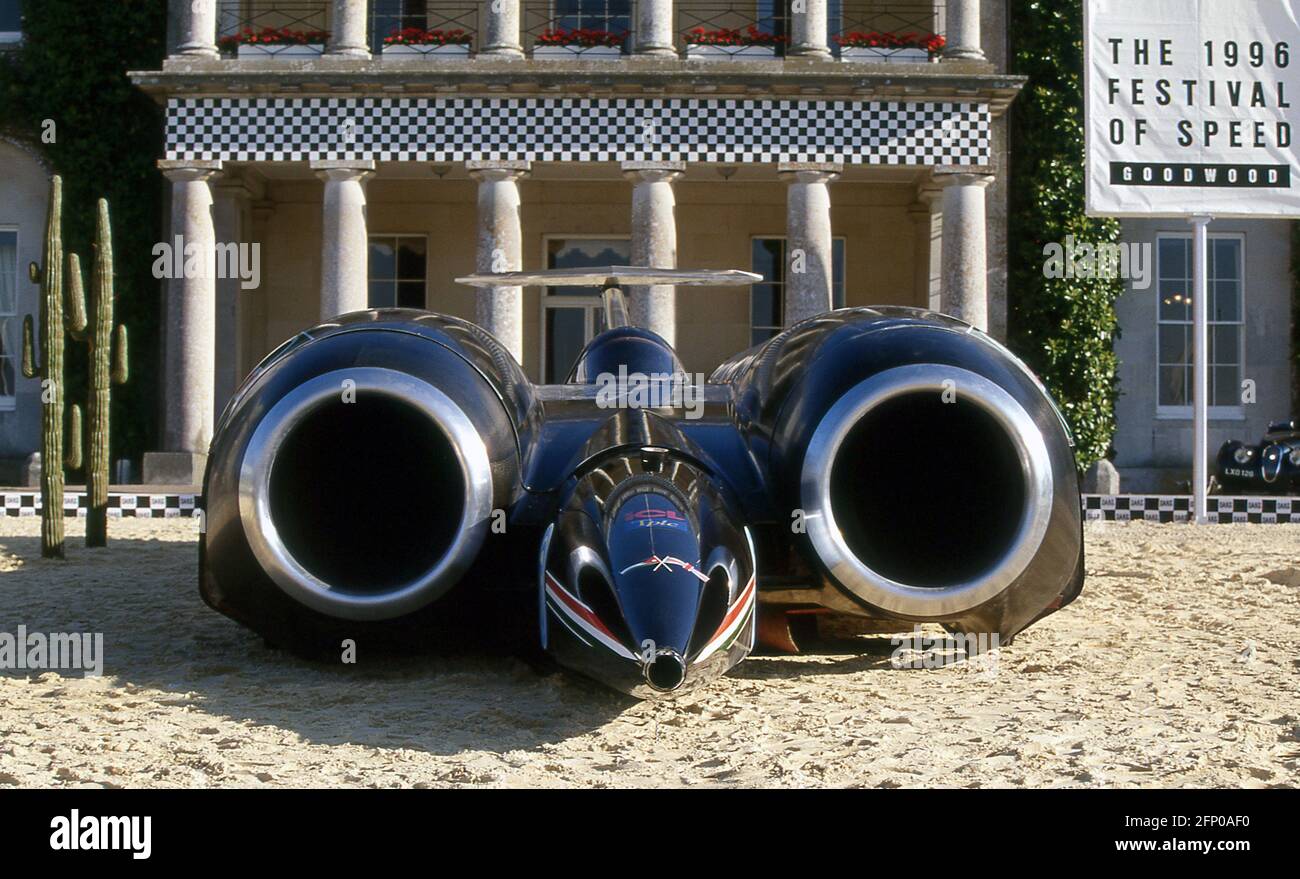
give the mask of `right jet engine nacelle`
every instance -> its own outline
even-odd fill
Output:
[[[764,467],[778,509],[804,524],[794,538],[817,571],[870,614],[919,622],[940,622],[961,632],[998,634],[1004,644],[1034,620],[1072,600],[1081,589],[1083,573],[1082,524],[1078,473],[1068,429],[1048,393],[1021,361],[982,332],[944,315],[908,308],[866,308],[839,311],[809,320],[720,367],[712,380],[735,385],[739,424],[759,464]]]

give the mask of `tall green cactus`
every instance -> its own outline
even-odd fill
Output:
[[[43,260],[43,268],[34,263],[29,266],[30,280],[41,287],[40,328],[40,363],[37,362],[32,315],[26,315],[23,325],[22,373],[26,378],[41,378],[43,407],[42,422],[42,556],[48,558],[64,558],[64,525],[63,521],[64,469],[64,309],[62,219],[62,178],[56,175],[51,182]],[[80,409],[74,406],[72,415],[75,431],[68,451],[80,457]]]
[[[69,298],[70,333],[74,338],[87,344],[91,371],[87,404],[89,447],[86,462],[88,505],[86,528],[86,545],[91,548],[107,546],[107,521],[110,450],[110,402],[111,384],[121,385],[128,380],[126,326],[114,324],[113,255],[108,201],[99,199],[88,319],[79,261],[75,254],[70,257],[69,266],[72,282]]]

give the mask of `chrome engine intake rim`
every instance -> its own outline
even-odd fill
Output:
[[[934,364],[917,364],[889,369],[855,385],[833,405],[814,432],[801,468],[800,494],[807,534],[816,553],[837,583],[865,602],[881,610],[907,617],[944,618],[970,611],[1004,592],[1024,571],[1035,556],[1048,530],[1054,496],[1054,481],[1048,447],[1029,413],[1004,389],[980,375],[958,367]],[[952,389],[961,400],[983,409],[1005,431],[1015,449],[1024,480],[1026,502],[1007,552],[979,575],[948,586],[912,587],[875,571],[855,556],[835,519],[831,498],[832,469],[840,446],[863,417],[883,403],[905,394],[938,393]]]
[[[337,370],[314,377],[290,391],[267,412],[256,427],[241,460],[239,475],[239,516],[251,550],[265,572],[285,594],[308,607],[332,617],[357,621],[388,620],[420,609],[447,591],[473,562],[484,539],[492,511],[493,483],[488,451],[477,429],[458,405],[442,391],[427,382],[398,371],[375,367],[359,367]],[[339,399],[349,380],[356,395],[377,394],[405,403],[426,416],[445,435],[454,452],[466,493],[456,536],[433,568],[384,592],[366,594],[335,588],[308,570],[294,557],[279,534],[271,509],[271,475],[276,455],[296,426],[320,406]]]

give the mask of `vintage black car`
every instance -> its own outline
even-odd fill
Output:
[[[1231,441],[1224,444],[1219,451],[1217,465],[1217,478],[1224,492],[1239,493],[1289,494],[1300,490],[1300,420],[1293,419],[1271,423],[1263,439],[1258,444],[1248,445],[1239,441]]]

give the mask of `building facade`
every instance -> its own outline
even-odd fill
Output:
[[[1185,221],[1162,219],[1123,220],[1123,239],[1127,245],[1149,245],[1148,278],[1129,280],[1116,306],[1121,332],[1115,348],[1120,362],[1120,395],[1116,409],[1117,430],[1113,442],[1115,462],[1124,492],[1183,493],[1189,491],[1193,450],[1191,394],[1191,228]],[[1295,354],[1292,339],[1294,314],[1290,223],[1283,221],[1215,220],[1209,227],[1209,340],[1210,344],[1209,449],[1213,456],[1226,440],[1258,441],[1272,422],[1300,416],[1292,410]]]
[[[367,306],[409,305],[474,319],[500,337],[536,381],[562,381],[577,350],[600,328],[595,290],[498,288],[478,293],[453,281],[467,272],[623,263],[669,267],[754,269],[766,280],[752,288],[633,290],[633,317],[675,343],[689,371],[706,373],[723,359],[799,319],[837,305],[898,304],[940,308],[1000,334],[1005,328],[1006,111],[1022,82],[1006,73],[1005,3],[994,0],[725,2],[590,0],[451,2],[440,0],[203,1],[177,0],[171,7],[169,55],[160,70],[132,72],[133,80],[166,107],[166,152],[157,165],[170,182],[171,245],[216,253],[215,271],[173,272],[164,297],[164,449],[146,460],[146,478],[180,481],[196,475],[217,414],[244,374],[281,342],[318,321]],[[395,48],[390,37],[424,42]]]
[[[23,315],[37,313],[39,299],[35,286],[28,283],[27,265],[41,260],[47,209],[49,170],[45,161],[30,144],[0,136],[0,484],[25,482],[24,465],[29,454],[38,447],[41,411],[40,382],[23,379],[21,372],[21,328]],[[15,51],[21,44],[21,0],[0,0],[0,54]]]
[[[166,152],[157,163],[169,182],[170,233],[157,256],[164,351],[138,352],[163,368],[162,447],[148,475],[165,481],[195,481],[215,418],[247,371],[280,343],[322,319],[373,304],[426,308],[477,320],[504,340],[535,381],[562,381],[574,354],[601,326],[593,290],[472,290],[453,281],[467,272],[619,263],[754,270],[766,280],[750,288],[634,290],[636,318],[674,341],[689,371],[701,372],[807,314],[841,305],[904,304],[945,310],[1005,335],[1007,111],[1023,81],[1007,74],[1006,0],[751,0],[551,0],[172,0],[168,22],[168,56],[160,68],[131,74],[166,110]],[[1127,491],[1183,490],[1190,472],[1188,229],[1178,221],[1124,221],[1124,241],[1152,246],[1150,286],[1131,284],[1118,303],[1120,388],[1113,456]],[[1291,417],[1292,305],[1289,228],[1284,222],[1219,222],[1213,225],[1211,450],[1226,439],[1256,439],[1271,420]],[[39,446],[40,386],[19,372],[20,320],[40,307],[23,267],[40,258],[49,170],[31,147],[0,139],[0,483],[21,481],[26,459]],[[0,0],[0,52],[21,46],[21,0]],[[187,272],[186,246],[214,252],[215,271]]]

